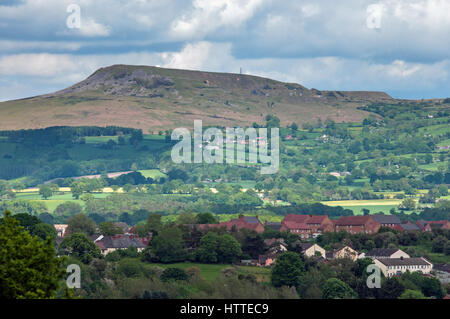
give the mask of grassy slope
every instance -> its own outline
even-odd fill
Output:
[[[294,85],[263,78],[245,75],[176,70],[148,67],[114,66],[100,71],[115,75],[121,72],[128,72],[138,69],[168,77],[174,82],[173,86],[155,89],[154,92],[161,93],[162,97],[143,97],[123,95],[109,95],[99,88],[80,92],[70,89],[55,94],[0,103],[0,128],[5,129],[39,128],[58,125],[115,125],[140,128],[146,133],[176,127],[192,127],[194,119],[202,119],[206,125],[244,125],[262,121],[265,115],[272,113],[278,116],[284,124],[295,122],[300,123],[320,118],[325,119],[329,117],[337,121],[355,122],[365,117],[369,114],[355,108],[370,101],[390,98],[381,93],[365,92],[344,92],[345,96],[337,95],[331,98],[325,97],[325,90],[321,96],[299,85]]]
[[[229,264],[206,264],[186,262],[187,263],[161,264],[154,264],[163,268],[174,267],[179,268],[185,270],[191,267],[196,267],[200,269],[201,276],[208,281],[212,281],[216,279],[220,274],[222,270],[228,267],[234,267]],[[237,266],[237,272],[245,275],[252,274],[256,276],[257,280],[264,282],[268,282],[270,279],[270,268],[264,268],[248,266]]]

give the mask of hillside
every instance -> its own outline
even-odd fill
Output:
[[[4,130],[39,128],[51,126],[114,125],[144,129],[145,132],[184,126],[191,127],[194,119],[202,119],[205,125],[249,125],[254,122],[262,123],[265,115],[270,113],[278,116],[283,124],[295,122],[299,124],[307,121],[330,118],[338,122],[359,121],[369,114],[356,108],[374,102],[396,102],[387,93],[377,92],[320,91],[315,89],[308,89],[298,84],[281,82],[265,78],[241,74],[218,73],[170,69],[146,66],[115,65],[99,69],[83,81],[63,90],[51,94],[0,103],[0,127]]]

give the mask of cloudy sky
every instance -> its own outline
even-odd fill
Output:
[[[84,79],[100,67],[116,64],[153,65],[164,67],[238,73],[241,66],[244,73],[263,76],[283,81],[296,82],[309,88],[343,90],[371,90],[384,91],[398,98],[417,98],[450,97],[450,0],[299,0],[295,1],[267,0],[27,0],[0,0],[0,101],[26,97],[47,93],[64,88]]]

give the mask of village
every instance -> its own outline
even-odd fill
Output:
[[[272,222],[261,223],[258,216],[246,216],[242,215],[238,218],[215,224],[191,224],[183,226],[200,231],[206,232],[219,229],[228,232],[233,232],[244,230],[261,234],[267,230],[283,233],[287,232],[298,237],[292,246],[297,247],[303,256],[313,259],[317,262],[327,263],[336,259],[347,258],[353,261],[366,258],[370,258],[381,271],[385,277],[399,276],[407,272],[414,272],[437,278],[443,284],[450,284],[450,264],[435,264],[423,257],[413,257],[401,249],[397,248],[376,248],[366,251],[358,251],[349,245],[342,244],[329,251],[317,244],[317,238],[327,232],[346,232],[350,234],[376,234],[380,229],[385,228],[403,232],[430,232],[435,229],[450,230],[450,221],[446,220],[434,221],[401,222],[396,216],[384,215],[356,216],[344,216],[332,221],[327,215],[307,215],[287,214],[280,223]],[[115,251],[135,247],[138,252],[142,252],[152,242],[152,236],[150,232],[147,237],[140,237],[134,233],[135,227],[128,227],[124,222],[115,222],[115,226],[121,229],[123,233],[111,236],[93,235],[89,237],[104,256]],[[264,239],[266,253],[260,255],[255,259],[241,259],[235,264],[259,267],[273,267],[280,255],[288,251],[288,246],[282,237]],[[61,243],[67,234],[67,224],[54,224],[58,235],[56,242],[57,246]]]

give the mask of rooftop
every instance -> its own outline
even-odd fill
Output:
[[[426,265],[431,265],[431,263],[426,261],[424,258],[387,258],[383,259],[377,259],[379,262],[387,266],[406,266],[421,265],[428,266]]]

